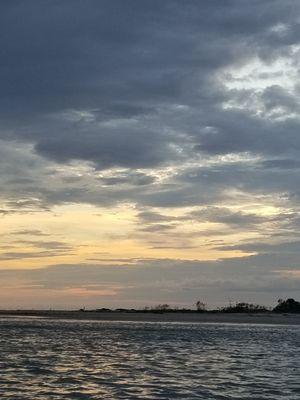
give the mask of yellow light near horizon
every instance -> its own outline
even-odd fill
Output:
[[[235,249],[224,251],[210,240],[210,237],[221,240],[223,245],[228,245],[256,236],[250,232],[230,232],[223,238],[222,231],[218,234],[219,224],[197,221],[186,221],[179,218],[192,209],[165,209],[163,214],[174,217],[176,226],[170,235],[169,231],[147,232],[143,231],[141,223],[137,218],[138,211],[131,204],[124,204],[117,207],[105,208],[82,204],[70,204],[54,207],[52,212],[17,213],[2,217],[0,232],[3,238],[0,253],[0,269],[26,269],[39,268],[59,264],[113,264],[128,263],[128,259],[138,259],[149,258],[160,259],[215,260],[219,258],[238,257],[247,254]],[[35,235],[29,231],[41,231],[41,236]],[[69,248],[60,248],[59,243],[69,246]],[[28,231],[28,234],[20,235],[20,231]],[[270,213],[274,208],[265,208]],[[54,248],[57,241],[57,249]]]

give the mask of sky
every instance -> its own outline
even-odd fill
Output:
[[[25,0],[2,0],[0,4],[0,273],[0,308],[59,308],[142,307],[165,303],[175,306],[193,307],[198,299],[215,308],[239,300],[274,306],[278,298],[300,297],[300,83],[300,2],[296,0],[185,0]]]

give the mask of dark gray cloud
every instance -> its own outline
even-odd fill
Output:
[[[152,225],[146,226],[142,228],[141,227],[141,231],[148,232],[157,232],[168,231],[174,228],[174,226],[170,224],[154,224]]]
[[[300,241],[294,241],[290,242],[281,242],[273,244],[261,242],[247,243],[241,243],[237,245],[229,246],[223,246],[221,250],[230,250],[237,249],[248,252],[255,252],[263,254],[291,254],[300,253]]]
[[[199,210],[192,211],[189,216],[193,219],[197,219],[201,221],[215,222],[232,226],[236,228],[238,227],[245,228],[245,225],[249,227],[266,222],[267,218],[258,216],[259,215],[237,211],[232,211],[225,207],[206,207],[206,208]]]
[[[106,177],[100,178],[100,181],[105,185],[111,186],[115,185],[119,185],[126,184],[136,186],[145,186],[150,184],[154,182],[155,178],[152,176],[139,172],[123,172],[110,177]]]
[[[294,0],[284,4],[276,0],[270,7],[267,1],[238,4],[234,1],[201,3],[189,0],[184,6],[178,1],[153,2],[149,3],[133,1],[127,3],[89,0],[86,4],[79,0],[72,2],[66,0],[59,3],[48,1],[42,5],[36,1],[2,6],[1,37],[0,47],[3,55],[0,105],[4,119],[2,138],[14,138],[32,143],[39,154],[60,162],[76,159],[92,161],[101,169],[112,166],[143,167],[147,168],[179,158],[180,152],[174,150],[174,144],[184,149],[184,143],[180,133],[190,136],[200,150],[214,154],[241,151],[281,153],[285,150],[299,150],[298,131],[299,125],[296,120],[275,123],[235,110],[221,110],[220,105],[229,95],[214,78],[216,73],[223,67],[245,62],[256,54],[266,64],[277,57],[289,55],[289,47],[298,43],[299,35],[296,16],[299,5]],[[277,107],[269,100],[294,104],[292,96],[284,95],[284,88],[272,85],[264,92],[266,108]],[[176,115],[181,105],[187,109],[180,112],[180,126],[176,129]],[[277,25],[285,27],[279,35]],[[207,131],[207,127],[213,127],[214,131]]]
[[[221,112],[210,121],[208,121],[208,125],[212,126],[213,131],[200,133],[200,143],[196,148],[202,151],[214,154],[221,154],[245,152],[250,152],[269,156],[272,155],[282,155],[293,153],[299,154],[300,147],[298,131],[299,133],[300,124],[297,118],[280,121],[275,121],[254,117],[249,114],[248,110],[242,111]]]
[[[164,215],[154,211],[149,210],[145,210],[138,213],[138,217],[141,222],[147,224],[157,223],[175,221],[173,220],[177,220],[177,218],[172,216]]]
[[[269,159],[271,160],[266,160],[262,162],[262,167],[265,169],[273,169],[277,170],[286,169],[291,170],[296,169],[300,169],[300,160],[286,159]]]

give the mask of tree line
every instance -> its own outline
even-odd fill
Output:
[[[166,303],[160,304],[153,306],[148,306],[141,309],[136,309],[118,308],[113,310],[108,308],[102,308],[94,310],[100,312],[131,312],[154,313],[177,312],[183,312],[187,313],[191,312],[208,313],[262,313],[266,312],[283,313],[300,313],[300,303],[292,298],[286,299],[279,299],[277,303],[274,307],[266,307],[261,305],[244,302],[239,302],[215,309],[208,310],[206,304],[199,300],[195,303],[195,309],[173,307]],[[80,311],[85,311],[85,309],[80,309]]]
[[[249,303],[245,302],[237,302],[234,304],[230,304],[226,306],[217,309],[211,310],[207,310],[205,303],[199,300],[195,303],[197,312],[212,312],[235,313],[261,313],[265,312],[290,313],[300,313],[300,303],[292,298],[289,298],[285,300],[279,299],[277,303],[274,307],[269,308],[262,305]],[[167,304],[161,304],[149,310],[172,311],[190,311],[185,309],[173,309]]]

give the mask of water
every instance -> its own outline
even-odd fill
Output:
[[[300,328],[295,326],[183,324],[175,323],[142,323],[69,321],[7,318],[0,320],[0,396],[1,400],[11,399],[15,400],[98,399],[222,399],[300,399]]]

